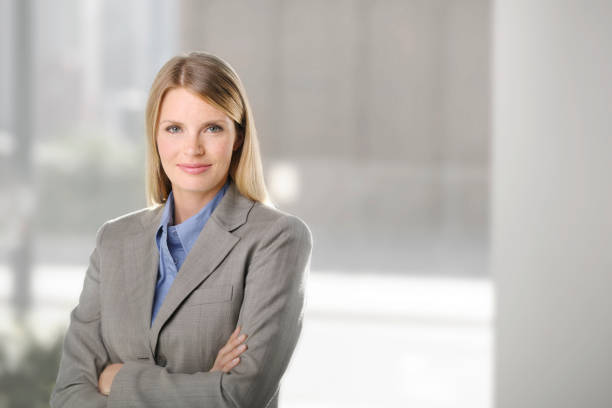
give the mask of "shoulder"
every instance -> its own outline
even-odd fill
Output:
[[[249,213],[247,221],[247,227],[250,233],[254,233],[263,241],[277,238],[281,236],[296,238],[304,241],[308,246],[312,247],[312,233],[309,227],[304,220],[297,216],[271,206],[256,201]]]
[[[158,205],[156,206],[146,207],[117,216],[106,221],[99,227],[97,234],[99,240],[101,240],[103,236],[117,238],[123,236],[130,236],[141,233],[146,230],[146,227],[152,225],[151,223],[158,217],[163,209],[163,205]]]

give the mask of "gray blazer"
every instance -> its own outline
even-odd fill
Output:
[[[233,182],[203,228],[177,275],[151,327],[151,314],[159,261],[155,232],[160,222],[163,206],[142,209],[105,222],[98,230],[78,305],[71,312],[56,382],[50,400],[51,407],[191,407],[214,408],[241,407],[277,407],[280,382],[296,346],[302,326],[306,282],[308,278],[313,237],[305,223],[297,217],[253,201],[241,195]],[[242,353],[240,363],[229,372],[210,372],[218,353],[238,324],[247,335],[248,349]],[[98,393],[97,384],[100,373],[110,363],[124,363],[115,378],[108,397]]]

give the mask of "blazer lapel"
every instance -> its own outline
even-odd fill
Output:
[[[149,348],[148,334],[151,323],[151,312],[153,305],[153,296],[157,279],[157,270],[159,266],[159,253],[155,239],[155,233],[159,224],[163,210],[163,204],[149,211],[144,212],[140,220],[144,228],[134,234],[129,235],[125,239],[123,254],[123,283],[130,310],[125,312],[131,312],[126,318],[137,319],[134,327],[139,337],[146,338],[142,351],[136,350],[138,358],[152,358]]]
[[[149,331],[149,340],[152,354],[155,353],[160,332],[164,325],[187,296],[203,281],[212,273],[237,243],[240,238],[230,232],[246,222],[248,214],[255,202],[240,194],[232,180],[228,189],[209,219],[203,228],[181,267],[161,306]],[[159,264],[159,254],[154,235],[160,221],[161,210],[159,215],[152,218],[149,222],[155,225],[144,225],[150,237],[144,237],[144,243],[134,244],[136,250],[140,249],[147,259],[140,259],[143,270],[137,274],[145,279],[139,283],[142,289],[135,290],[139,297],[147,301],[140,301],[143,306],[143,318],[148,329],[150,323],[153,298]],[[141,246],[148,247],[144,251]]]
[[[126,295],[129,300],[129,307],[138,319],[138,325],[134,328],[144,337],[148,336],[150,326],[153,300],[157,278],[159,259],[159,253],[156,242],[155,235],[163,210],[162,204],[149,212],[145,212],[140,220],[145,228],[135,235],[127,237],[124,251],[123,262],[125,266],[124,273],[124,279]],[[136,356],[140,358],[151,358],[152,354],[146,353]],[[145,345],[149,345],[148,339]]]

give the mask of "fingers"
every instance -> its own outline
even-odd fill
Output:
[[[241,354],[247,349],[247,345],[245,344],[241,344],[241,345],[235,348],[229,353],[227,354],[227,358],[228,360],[233,359],[237,357]]]
[[[241,335],[230,342],[231,346],[232,349],[236,347],[246,340],[247,336],[247,335],[243,333]]]
[[[244,334],[238,335],[242,327],[238,326],[230,336],[227,342],[219,351],[213,369],[210,371],[222,370],[220,371],[228,372],[240,362],[240,358],[238,356],[247,349],[247,344],[240,344],[245,341],[248,335]]]
[[[231,340],[235,338],[236,336],[237,338],[237,336],[240,331],[240,326],[237,326],[233,333],[230,336],[229,340]]]
[[[234,336],[239,332],[239,328],[237,328],[232,334],[229,339],[227,343],[220,349],[219,354],[223,355],[230,352],[231,351],[243,342],[248,336],[244,333],[238,337]]]
[[[246,344],[241,344],[236,347],[234,347],[222,354],[220,360],[223,367],[227,364],[234,362],[237,364],[239,361],[239,359],[235,359],[241,354],[248,348]]]
[[[224,357],[225,361],[222,369],[224,372],[228,372],[240,362],[240,358],[239,355],[245,351],[248,347],[246,344],[242,344],[234,349]]]
[[[248,348],[246,344],[242,344],[248,336],[244,333],[239,336],[238,335],[241,329],[239,325],[234,332],[233,332],[225,346],[219,351],[219,356],[221,371],[228,372],[240,362],[240,358],[238,356],[244,352]]]
[[[227,373],[228,372],[238,364],[240,359],[238,357],[232,360],[231,360],[223,366],[222,371]]]

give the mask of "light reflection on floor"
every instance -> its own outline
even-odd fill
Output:
[[[313,271],[308,279],[307,301],[302,335],[281,386],[280,405],[287,408],[397,407],[440,408],[453,407],[490,408],[492,392],[492,375],[493,295],[491,282],[486,280],[367,274],[354,275],[332,271]],[[28,325],[40,341],[49,341],[66,328],[70,311],[76,304],[82,285],[85,267],[38,267],[33,276],[34,312],[28,316]],[[19,353],[20,338],[25,334],[15,326],[11,317],[0,321],[0,339],[16,357]],[[7,303],[11,282],[7,269],[0,266],[0,307],[3,316],[11,316]]]

